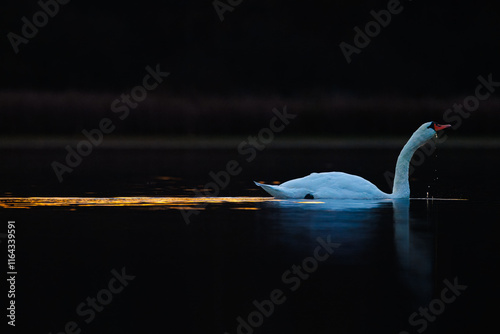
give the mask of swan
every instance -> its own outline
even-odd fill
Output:
[[[272,185],[262,184],[254,181],[256,185],[262,188],[271,195],[279,199],[395,199],[408,199],[410,195],[409,178],[409,166],[412,156],[419,147],[423,145],[433,137],[437,136],[437,132],[452,126],[448,124],[444,125],[433,122],[427,122],[420,126],[412,135],[401,151],[398,157],[395,171],[395,175],[392,194],[386,193],[380,190],[372,183],[361,177],[341,172],[331,172],[313,173],[307,176],[285,182],[279,185]]]

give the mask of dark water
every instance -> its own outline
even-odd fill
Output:
[[[49,166],[52,160],[61,158],[61,152],[54,150],[3,151],[1,201],[2,233],[6,233],[7,220],[16,220],[17,260],[16,303],[16,332],[65,333],[102,333],[385,333],[477,333],[495,324],[499,294],[497,274],[499,261],[497,226],[500,215],[498,188],[499,149],[443,149],[429,157],[411,176],[412,201],[274,201],[252,184],[251,180],[282,181],[314,171],[340,170],[366,177],[385,191],[390,190],[383,173],[393,170],[397,149],[265,150],[249,163],[233,150],[104,150],[93,153],[60,184]],[[234,158],[242,168],[214,198],[194,198],[193,189],[201,189],[212,180],[210,170],[217,174]]]

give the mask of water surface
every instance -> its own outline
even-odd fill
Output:
[[[51,151],[7,154],[7,158],[30,163],[1,167],[4,178],[0,208],[3,220],[16,220],[18,247],[18,309],[20,329],[33,332],[59,333],[69,321],[74,321],[84,333],[180,332],[185,333],[237,333],[242,318],[257,333],[385,333],[416,332],[426,326],[425,333],[463,333],[476,332],[493,321],[494,310],[486,305],[499,296],[495,276],[499,261],[495,229],[499,216],[496,174],[499,152],[495,150],[441,150],[412,174],[412,199],[408,201],[302,200],[273,200],[251,183],[252,179],[273,182],[305,175],[310,171],[341,170],[361,175],[387,191],[383,172],[392,167],[393,149],[367,150],[265,151],[252,163],[242,164],[242,172],[231,180],[218,196],[195,197],[211,179],[208,173],[220,171],[229,159],[242,159],[231,150],[152,150],[148,152],[107,151],[90,157],[60,185],[47,165],[57,154]],[[87,323],[88,317],[77,313],[77,306],[107,288],[115,269],[136,277]],[[438,306],[446,280],[468,286],[431,321],[419,315],[410,323],[408,318],[421,307]],[[281,292],[278,304],[269,305],[273,291]],[[366,168],[365,158],[373,159],[373,168]],[[255,305],[267,305],[263,312]]]

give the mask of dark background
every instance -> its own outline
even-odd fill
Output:
[[[100,147],[59,184],[50,163],[66,159],[65,146],[84,138],[80,131],[96,128],[103,117],[117,117],[110,110],[111,102],[143,81],[146,66],[158,65],[172,74],[103,141],[133,136],[129,143],[140,137],[180,136],[181,140],[205,136],[234,136],[230,142],[238,143],[269,125],[273,107],[299,115],[280,136],[335,136],[409,136],[423,121],[441,121],[444,111],[474,93],[479,75],[500,81],[499,56],[500,13],[495,1],[402,1],[403,10],[348,65],[339,47],[340,42],[353,43],[355,25],[362,28],[373,19],[369,11],[386,9],[388,1],[269,1],[245,0],[221,22],[210,1],[70,1],[15,55],[6,35],[10,32],[20,34],[23,15],[30,20],[40,8],[37,1],[2,1],[0,13],[0,136],[0,190],[4,196],[194,196],[193,189],[201,189],[210,181],[209,172],[222,170],[229,159],[241,160],[234,145],[221,149],[107,149]],[[19,241],[18,322],[22,330],[57,333],[75,316],[75,307],[88,296],[93,296],[108,283],[111,269],[125,267],[138,278],[85,331],[111,333],[165,329],[189,332],[234,333],[236,316],[248,314],[253,298],[261,300],[277,285],[281,273],[308,255],[315,237],[343,231],[334,224],[349,228],[337,261],[327,266],[268,321],[259,332],[285,330],[303,333],[394,332],[408,328],[407,316],[440,295],[443,279],[456,277],[471,287],[428,329],[427,333],[476,333],[496,322],[494,306],[499,296],[494,274],[498,266],[496,225],[498,214],[498,146],[484,148],[498,132],[500,102],[497,92],[455,130],[446,130],[450,138],[411,175],[412,197],[465,198],[469,201],[412,201],[410,215],[413,237],[424,237],[426,268],[432,268],[432,275],[421,279],[432,288],[432,296],[421,292],[412,299],[401,288],[393,243],[393,210],[372,211],[365,224],[352,225],[352,219],[364,222],[364,215],[356,212],[338,216],[325,212],[268,209],[237,211],[228,206],[210,206],[188,227],[176,208],[140,208],[60,207],[2,208],[2,221],[17,220]],[[219,195],[224,196],[266,196],[251,180],[283,181],[317,171],[339,170],[359,175],[388,191],[384,173],[393,169],[399,146],[390,148],[286,149],[266,149]],[[466,149],[446,148],[460,138],[479,135],[489,137]],[[53,136],[64,136],[55,147],[39,148]],[[8,145],[28,138],[27,150]],[[342,252],[362,248],[360,253]]]
[[[312,132],[330,134],[362,133],[379,134],[406,134],[427,120],[441,121],[443,111],[475,92],[478,76],[492,74],[494,80],[500,80],[498,35],[500,31],[500,15],[494,1],[401,1],[402,13],[392,16],[390,24],[380,32],[360,54],[353,54],[351,64],[347,63],[339,47],[340,42],[353,43],[355,26],[362,28],[373,19],[369,11],[386,9],[388,1],[267,1],[247,0],[224,14],[224,22],[220,21],[211,1],[73,1],[60,6],[58,14],[15,54],[7,37],[9,31],[21,35],[22,17],[26,16],[30,21],[41,6],[33,1],[4,1],[0,13],[0,33],[2,37],[0,72],[0,130],[4,134],[74,134],[93,126],[106,114],[112,101],[142,82],[146,67],[160,64],[161,70],[172,73],[136,110],[131,120],[116,132],[126,134],[189,134],[238,133],[261,126],[273,108],[289,104],[297,113],[314,115],[295,134]],[[493,97],[482,104],[476,115],[462,131],[489,135],[496,130],[490,125],[497,121],[498,100]],[[346,130],[342,123],[358,120],[357,128]],[[387,120],[401,123],[402,127],[387,126]],[[310,123],[325,124],[329,126],[311,127]]]

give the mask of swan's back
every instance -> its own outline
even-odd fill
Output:
[[[274,194],[268,191],[267,187],[262,187],[272,195],[276,197],[276,192],[280,193],[280,198],[304,198],[307,196],[310,198],[333,198],[364,199],[375,199],[390,198],[390,195],[381,191],[372,183],[358,176],[353,175],[341,172],[325,172],[321,173],[313,173],[305,177],[291,180],[284,183],[278,186],[272,186]]]

